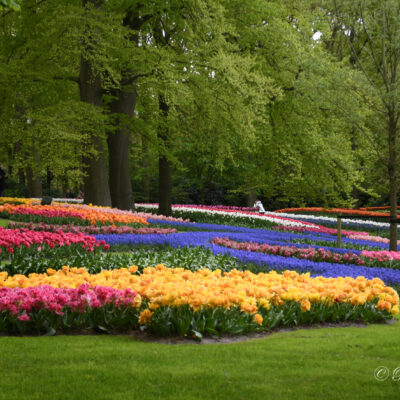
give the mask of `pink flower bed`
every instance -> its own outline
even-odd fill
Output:
[[[13,214],[22,215],[30,215],[39,216],[47,218],[57,217],[66,218],[70,217],[74,218],[83,219],[84,215],[78,212],[69,210],[49,208],[48,209],[44,206],[38,206],[37,208],[31,207],[17,206],[12,211]]]
[[[24,228],[33,231],[62,232],[94,234],[165,234],[176,233],[178,230],[171,228],[151,228],[147,227],[139,228],[135,228],[128,226],[122,226],[118,227],[113,225],[95,226],[92,225],[88,226],[83,226],[70,224],[66,225],[59,225],[39,223],[38,224],[21,222],[10,222],[8,227],[14,229],[19,229]]]
[[[348,235],[348,236],[350,239],[367,240],[382,243],[390,243],[390,241],[388,238],[384,238],[379,236],[368,236],[368,237],[356,234],[354,235]],[[398,244],[400,244],[400,240],[398,240]]]
[[[400,252],[392,251],[372,251],[364,250],[361,252],[361,256],[369,260],[376,260],[381,262],[386,261],[391,261],[400,260]]]
[[[302,232],[306,231],[309,232],[321,233],[325,233],[333,235],[337,235],[337,229],[329,228],[322,226],[318,226],[318,228],[312,227],[295,227],[279,226],[275,226],[271,229],[287,231]],[[343,236],[347,236],[352,235],[357,236],[362,240],[370,240],[369,238],[371,237],[368,232],[359,232],[343,230],[341,232]]]
[[[266,244],[261,244],[253,242],[240,242],[232,241],[228,238],[214,238],[211,243],[234,249],[259,252],[286,257],[294,257],[302,259],[306,259],[316,261],[321,261],[337,263],[350,263],[358,265],[364,265],[365,263],[360,257],[351,252],[343,254],[324,250],[325,249],[305,248],[300,248],[293,246],[281,246],[277,245],[273,246]]]
[[[295,227],[279,226],[275,226],[271,229],[286,231],[301,232],[308,232],[325,233],[333,235],[337,235],[337,229],[329,228],[322,226],[318,228],[308,227]],[[377,242],[382,243],[390,243],[389,239],[371,235],[367,232],[362,232],[342,230],[341,234],[351,239],[360,240],[365,240]],[[398,244],[400,244],[400,240],[398,240]]]
[[[28,313],[41,310],[47,310],[59,315],[63,315],[63,308],[67,307],[72,311],[84,312],[88,309],[100,308],[107,304],[112,304],[119,308],[124,307],[133,307],[136,294],[132,289],[116,289],[109,287],[95,286],[91,287],[88,283],[75,288],[57,288],[47,285],[23,288],[16,288],[0,287],[0,312],[9,311],[12,315],[17,316],[19,320],[26,321],[30,320]]]
[[[154,214],[150,213],[140,212],[136,212],[135,214],[136,216],[148,219],[158,220],[176,222],[191,222],[190,219],[176,218],[171,216],[167,217],[168,216]]]
[[[0,227],[0,248],[6,248],[11,253],[13,249],[22,246],[28,248],[35,244],[47,244],[51,249],[55,246],[69,246],[73,244],[81,244],[84,249],[91,251],[93,251],[94,247],[102,247],[107,251],[110,247],[103,241],[99,241],[94,237],[79,232],[77,233],[53,232],[39,232],[26,229],[5,229],[4,227]]]

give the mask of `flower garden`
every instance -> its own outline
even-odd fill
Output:
[[[336,231],[317,216],[276,213],[258,214],[249,208],[178,205],[173,207],[174,217],[165,217],[154,213],[157,206],[153,204],[137,204],[137,213],[80,204],[59,203],[43,206],[33,200],[8,199],[0,204],[0,214],[4,227],[0,228],[0,332],[4,334],[55,334],[87,331],[103,333],[142,331],[163,337],[176,336],[196,339],[269,331],[283,327],[310,326],[314,324],[352,322],[370,323],[391,320],[399,313],[400,257],[398,252],[389,252],[384,223],[350,221],[344,235],[342,248],[335,248]]]

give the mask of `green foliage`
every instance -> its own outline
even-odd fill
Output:
[[[391,70],[383,61],[379,38],[385,38],[387,60],[396,54],[396,1],[368,1],[363,9],[364,25],[356,17],[363,2],[336,1],[336,11],[354,35],[350,38],[332,17],[335,8],[333,3],[318,3],[308,0],[292,3],[281,0],[210,1],[202,0],[155,2],[126,1],[102,2],[102,7],[95,7],[93,2],[47,0],[39,4],[32,0],[26,0],[18,13],[3,12],[3,28],[0,34],[0,79],[8,84],[1,87],[0,121],[4,130],[0,140],[0,159],[13,168],[11,175],[14,180],[29,167],[35,177],[45,178],[48,172],[52,173],[54,187],[80,186],[84,177],[82,159],[99,156],[91,144],[94,134],[103,137],[122,124],[132,130],[131,171],[136,198],[146,200],[157,200],[157,156],[166,155],[174,167],[175,197],[190,200],[194,197],[205,203],[217,197],[209,193],[223,187],[222,198],[227,202],[244,202],[244,195],[252,191],[271,204],[288,205],[352,205],[354,195],[364,201],[372,201],[387,191],[388,182],[383,162],[388,146],[381,133],[384,122],[381,116],[387,102],[398,104],[397,83],[386,85],[363,43],[369,34],[378,65]],[[104,107],[96,107],[81,101],[77,83],[81,60],[88,62],[93,73],[102,83]],[[137,92],[136,110],[132,118],[113,114],[108,107],[121,91]],[[384,35],[375,11],[387,15],[387,28]],[[169,108],[168,115],[161,115],[159,108],[160,94]],[[352,54],[355,48],[366,75]],[[2,5],[16,6],[14,1],[2,0]],[[317,32],[321,34],[319,40],[312,36]],[[160,138],[160,129],[168,134]]]
[[[3,9],[11,9],[16,11],[20,9],[20,6],[16,1],[12,0],[0,0],[0,10]]]
[[[245,268],[235,258],[224,255],[215,255],[208,249],[201,247],[178,248],[162,247],[156,248],[149,246],[138,246],[122,252],[102,252],[98,251],[90,252],[83,250],[80,246],[64,247],[49,249],[44,245],[42,251],[37,251],[36,248],[26,249],[22,247],[17,249],[11,257],[3,254],[3,263],[2,268],[11,275],[18,274],[28,275],[32,273],[45,273],[48,268],[59,270],[64,265],[69,265],[70,267],[85,268],[92,274],[105,270],[126,268],[132,265],[137,265],[140,272],[147,267],[154,267],[159,264],[163,264],[169,268],[183,268],[193,271],[204,268],[212,270],[219,269],[225,273],[235,269],[241,269]]]

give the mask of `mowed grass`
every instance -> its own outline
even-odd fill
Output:
[[[10,221],[11,220],[5,219],[0,219],[0,226],[7,227]]]
[[[379,382],[374,376],[374,370],[381,366],[387,367],[391,374],[400,364],[400,321],[392,325],[374,325],[358,327],[309,329],[276,333],[264,338],[245,342],[224,344],[182,344],[176,345],[142,342],[128,336],[66,336],[44,337],[0,337],[0,400],[43,399],[94,399],[98,400],[115,399],[169,399],[180,400],[203,399],[251,400],[260,399],[400,399],[400,382],[390,378]]]

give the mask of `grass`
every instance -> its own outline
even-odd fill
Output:
[[[0,219],[0,226],[2,226],[7,227],[10,221],[11,220],[5,219]]]
[[[263,399],[377,399],[400,398],[400,382],[390,379],[379,381],[374,378],[374,370],[380,366],[386,366],[391,372],[400,365],[400,349],[398,345],[400,334],[400,321],[392,325],[372,325],[365,327],[327,328],[276,333],[265,338],[240,343],[199,345],[195,344],[171,345],[138,341],[128,336],[67,336],[45,337],[0,337],[0,365],[1,371],[0,400],[41,399],[97,399],[151,399],[176,400],[209,399],[216,400]]]

